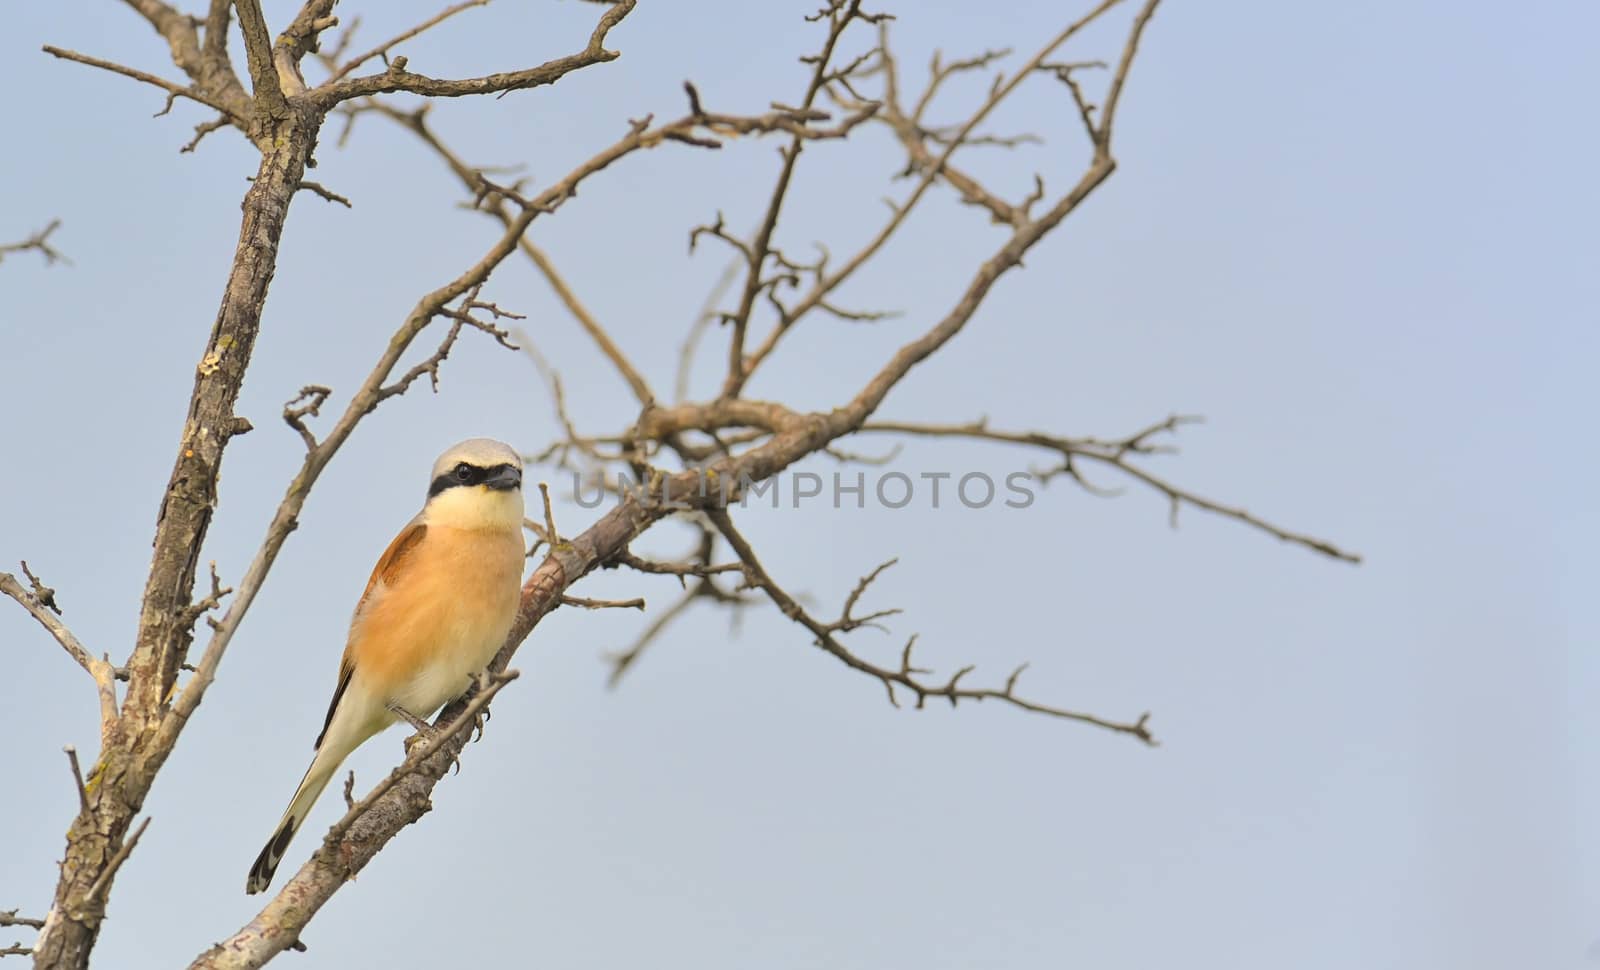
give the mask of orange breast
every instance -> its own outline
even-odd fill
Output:
[[[349,650],[356,672],[377,694],[397,703],[407,699],[419,706],[442,703],[461,691],[464,679],[484,666],[504,641],[518,606],[520,579],[524,559],[520,535],[497,531],[465,530],[429,525],[425,534],[372,590],[352,626]]]

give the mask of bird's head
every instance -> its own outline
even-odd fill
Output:
[[[521,528],[524,512],[522,492],[521,455],[508,445],[489,438],[473,438],[458,443],[443,453],[435,462],[431,473],[428,500],[424,510],[424,520],[430,524],[460,528]]]

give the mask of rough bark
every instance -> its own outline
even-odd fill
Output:
[[[315,136],[316,126],[292,111],[261,122],[262,159],[255,181],[244,197],[241,229],[234,260],[207,347],[198,363],[194,387],[173,470],[158,516],[150,573],[143,598],[137,644],[129,660],[130,688],[119,716],[105,727],[101,755],[85,780],[89,806],[72,821],[51,913],[34,949],[36,968],[86,968],[105,912],[104,906],[126,837],[171,746],[152,743],[170,712],[170,696],[199,615],[192,603],[199,556],[211,519],[224,449],[231,438],[251,427],[232,412],[254,347],[288,208],[299,185]]]

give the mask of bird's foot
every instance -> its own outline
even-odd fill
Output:
[[[431,746],[440,736],[442,732],[436,727],[423,719],[396,705],[391,705],[389,709],[395,716],[405,721],[418,732],[405,740],[404,747],[408,756],[412,755],[419,745]],[[460,758],[458,753],[452,757],[452,768],[458,774],[460,769]]]
[[[397,705],[391,705],[387,708],[392,714],[409,724],[417,733],[405,741],[405,747],[408,755],[417,744],[430,743],[438,736],[438,730],[424,719]]]
[[[490,710],[485,707],[476,713],[473,726],[474,732],[472,740],[475,743],[483,737],[485,725],[491,716]],[[491,678],[487,671],[483,671],[474,675],[474,682],[478,691],[486,690],[491,684]]]

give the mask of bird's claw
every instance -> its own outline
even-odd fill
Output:
[[[475,743],[483,738],[485,725],[491,716],[490,708],[484,707],[475,715],[473,727],[474,733],[471,740]],[[491,687],[492,679],[487,671],[482,671],[474,675],[474,682],[477,690],[482,691]]]
[[[404,743],[405,750],[408,756],[412,755],[419,744],[431,746],[438,738],[441,732],[433,726],[399,709],[394,709],[396,714],[416,728],[417,733],[407,738]],[[452,756],[452,762],[451,766],[454,772],[458,774],[460,770],[460,757],[458,753]]]
[[[416,734],[406,739],[405,748],[409,755],[416,744],[431,743],[437,736],[438,730],[425,720],[397,705],[390,705],[388,710],[398,718],[406,722],[415,730]]]

